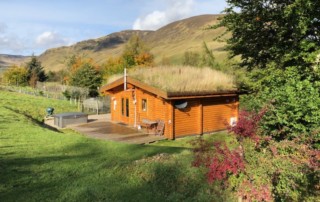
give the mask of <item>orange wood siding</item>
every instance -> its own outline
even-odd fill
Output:
[[[110,96],[111,100],[110,111],[111,109],[111,120],[117,122],[122,122],[134,126],[136,117],[136,124],[140,126],[142,119],[157,120],[163,120],[165,124],[164,136],[170,139],[190,135],[201,134],[226,129],[226,124],[229,124],[231,117],[238,117],[238,111],[239,101],[238,96],[231,96],[206,98],[192,99],[187,99],[188,105],[186,109],[181,110],[174,108],[174,100],[166,100],[142,89],[135,87],[135,89],[128,89],[127,91],[123,91],[123,86],[120,86],[113,89]],[[129,117],[126,117],[126,114],[122,115],[121,103],[122,98],[129,100]],[[142,99],[147,100],[147,111],[142,110]],[[133,101],[136,97],[136,102]]]
[[[165,126],[164,135],[169,138],[170,131],[169,126],[168,119],[169,115],[168,106],[168,102],[161,98],[157,97],[156,96],[141,89],[136,89],[137,103],[136,102],[137,112],[137,123],[139,126],[142,120],[142,119],[155,120],[161,120],[165,122]],[[146,111],[142,111],[142,99],[148,100],[147,101],[147,107]]]
[[[238,99],[235,95],[235,97],[229,97],[210,99],[205,99],[202,101],[203,107],[203,133],[204,133],[221,130],[226,129],[227,124],[230,124],[230,118],[233,117],[237,117],[238,115]]]
[[[184,109],[174,109],[174,133],[175,137],[190,135],[200,134],[199,131],[200,131],[199,127],[201,126],[200,119],[200,112],[199,107],[200,109],[200,104],[198,100],[188,100],[188,106]]]
[[[114,89],[114,92],[111,96],[110,94],[111,100],[111,107],[110,105],[111,113],[111,119],[112,121],[121,122],[131,125],[134,125],[134,106],[133,99],[134,91],[130,90],[126,91],[123,91],[123,87],[119,87],[118,89]],[[129,102],[129,117],[126,116],[126,102],[127,98]],[[124,100],[124,115],[122,115],[122,97]],[[116,102],[116,107],[114,107],[114,106]]]

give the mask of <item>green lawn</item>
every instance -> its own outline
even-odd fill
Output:
[[[0,201],[154,201],[218,201],[226,198],[213,194],[213,188],[208,185],[202,172],[198,169],[191,167],[192,155],[190,151],[188,141],[193,138],[180,139],[175,141],[165,141],[145,146],[141,145],[131,145],[120,143],[90,139],[70,130],[58,131],[43,127],[41,121],[45,114],[46,107],[50,106],[55,108],[57,112],[77,110],[74,106],[65,101],[52,100],[14,93],[5,92],[0,90]],[[210,138],[225,139],[226,135],[222,132]]]

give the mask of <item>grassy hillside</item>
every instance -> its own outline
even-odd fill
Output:
[[[54,106],[58,112],[76,110],[67,102],[0,91],[0,201],[154,201],[228,201],[227,195],[214,195],[213,187],[208,185],[202,172],[198,169],[190,167],[192,156],[185,139],[174,141],[164,141],[157,144],[145,145],[134,145],[91,139],[70,130],[58,131],[43,127],[40,121],[44,114],[44,109],[48,106]],[[221,133],[211,137],[215,139],[226,139],[225,135]]]
[[[222,49],[226,44],[223,42],[214,41],[213,39],[220,35],[225,31],[223,27],[215,30],[207,29],[209,25],[213,25],[217,23],[217,18],[221,15],[202,15],[193,17],[183,20],[172,23],[161,28],[153,33],[147,35],[145,40],[150,47],[152,52],[155,56],[155,61],[160,62],[164,57],[168,57],[175,63],[181,62],[182,57],[185,51],[201,51],[202,49],[203,42],[206,42],[208,46],[213,52],[218,62],[225,59],[228,53]]]
[[[57,48],[50,49],[45,52],[39,56],[39,59],[42,63],[46,70],[56,71],[65,68],[65,62],[67,58],[73,55],[77,55],[81,56],[90,57],[94,59],[94,61],[100,64],[104,63],[107,59],[113,56],[117,56],[121,54],[125,44],[129,39],[133,35],[139,35],[142,39],[144,35],[150,33],[147,31],[138,31],[126,30],[128,31],[117,32],[97,39],[93,39],[79,42],[74,45],[67,47],[66,46]]]
[[[24,65],[30,58],[29,56],[11,55],[4,54],[0,54],[0,74],[6,69],[9,67],[13,65],[18,65],[16,66]]]
[[[107,60],[110,56],[117,56],[121,54],[125,44],[133,34],[138,34],[150,49],[155,56],[156,63],[161,63],[162,59],[165,58],[173,63],[180,63],[183,55],[185,51],[201,51],[203,40],[207,43],[209,48],[212,49],[218,61],[221,61],[225,59],[227,54],[223,49],[226,43],[213,41],[213,39],[223,33],[224,29],[210,30],[205,29],[210,25],[216,24],[219,15],[201,15],[178,21],[165,26],[155,31],[138,31],[128,30],[115,33],[99,38],[80,42],[69,47],[61,47],[47,50],[46,52],[39,56],[39,58],[46,70],[52,70],[54,71],[62,69],[65,67],[64,63],[65,59],[73,54],[82,55],[93,58],[97,63],[101,64]]]

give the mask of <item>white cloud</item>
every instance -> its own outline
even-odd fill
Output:
[[[155,30],[165,25],[174,21],[182,19],[190,16],[192,12],[194,4],[194,0],[177,0],[173,1],[168,1],[168,7],[164,10],[160,11],[156,10],[146,15],[135,20],[134,24],[133,25],[133,29],[138,30]]]
[[[69,39],[65,38],[59,34],[55,32],[47,31],[45,31],[37,37],[36,36],[36,41],[35,41],[38,46],[46,48],[51,48],[66,45],[70,45],[71,43],[71,41]]]
[[[0,36],[0,51],[7,51],[5,50],[9,49],[13,52],[18,52],[24,49],[25,48],[24,46],[18,38],[14,36],[9,36],[3,35],[5,36]]]
[[[25,47],[19,37],[18,37],[14,34],[8,32],[8,27],[6,23],[0,22],[0,52],[4,52],[8,50],[6,49],[10,49],[12,53],[13,52],[18,52],[24,49]]]

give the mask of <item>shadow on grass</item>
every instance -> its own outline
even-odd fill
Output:
[[[97,140],[88,140],[84,138],[84,142],[77,143],[67,147],[63,147],[57,151],[39,151],[37,155],[29,157],[20,157],[4,156],[0,158],[0,180],[3,185],[0,189],[0,201],[22,201],[27,198],[31,201],[41,201],[50,199],[90,201],[95,198],[99,200],[104,199],[114,199],[123,198],[121,193],[131,190],[134,185],[127,181],[130,175],[125,169],[137,160],[155,155],[161,153],[168,153],[170,154],[182,152],[184,149],[136,145],[131,145],[109,142],[104,142]],[[139,188],[141,192],[146,191],[150,191],[147,186],[143,188]],[[22,154],[16,154],[16,156],[25,156]],[[110,196],[105,196],[106,192]]]
[[[35,124],[40,127],[45,128],[52,131],[59,133],[63,133],[62,132],[58,130],[58,129],[48,125],[44,124],[44,122],[42,121],[40,121],[34,118],[28,114],[22,111],[8,107],[3,107],[9,110],[18,114],[21,114],[22,115]]]

